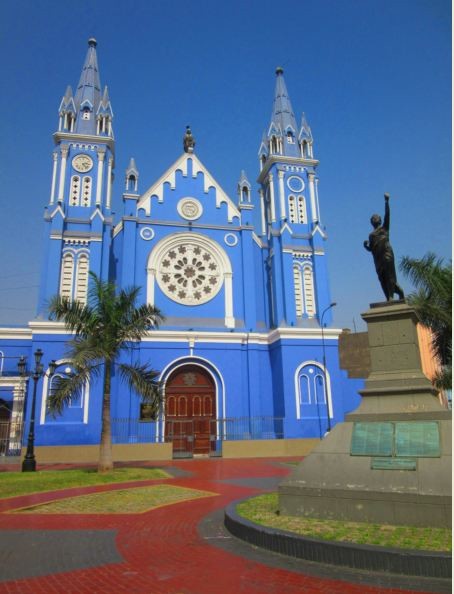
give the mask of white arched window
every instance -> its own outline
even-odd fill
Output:
[[[288,198],[289,217],[290,223],[297,223],[297,214],[296,201],[295,196],[291,195]]]
[[[71,177],[70,192],[70,206],[79,206],[80,202],[81,182],[79,176],[75,175]]]
[[[91,202],[92,184],[92,178],[89,176],[84,176],[82,182],[82,198],[81,205],[85,207],[89,207]]]
[[[293,267],[294,283],[294,293],[295,297],[296,317],[302,317],[303,313],[303,307],[302,284],[301,268],[297,263]]]
[[[77,262],[76,283],[75,288],[75,299],[80,302],[84,304],[86,303],[88,286],[88,282],[89,262],[87,254],[81,254],[78,259]]]
[[[46,373],[43,380],[42,396],[40,416],[40,424],[49,423],[65,424],[66,423],[88,423],[89,398],[89,384],[87,381],[78,394],[74,394],[63,409],[62,414],[57,416],[52,415],[48,409],[48,400],[59,378],[64,378],[75,372],[71,361],[63,359],[56,361],[57,366],[56,371],[51,377]]]
[[[60,293],[61,297],[72,298],[72,293],[74,273],[74,257],[72,253],[66,253],[63,257],[61,266],[60,285]]]
[[[313,274],[312,267],[309,265],[305,265],[303,268],[303,279],[304,301],[304,309],[306,314],[310,317],[314,317],[316,312],[315,299],[314,289]]]
[[[333,417],[330,376],[327,370],[319,363],[315,361],[306,361],[299,366],[295,373],[295,389],[296,411],[297,419],[308,420],[320,419],[326,422],[328,415],[328,409],[330,418]]]
[[[307,222],[306,205],[304,197],[304,196],[299,195],[297,199],[297,215],[298,223],[303,224]]]

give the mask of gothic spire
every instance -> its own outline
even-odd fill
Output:
[[[269,127],[267,136],[269,141],[270,153],[291,156],[298,156],[298,146],[296,142],[297,126],[295,117],[286,86],[283,74],[283,69],[279,66],[276,70],[276,82],[271,122]]]
[[[74,99],[77,112],[76,129],[76,133],[89,134],[96,134],[97,128],[95,115],[97,112],[101,99],[101,86],[98,68],[96,49],[97,43],[93,37],[88,40],[88,50]]]

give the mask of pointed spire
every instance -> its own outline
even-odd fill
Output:
[[[288,156],[298,156],[298,146],[296,142],[297,126],[295,117],[286,86],[283,74],[284,72],[282,67],[276,68],[276,81],[273,108],[270,125],[267,136],[269,141],[270,153]]]
[[[139,173],[135,161],[133,157],[131,157],[130,161],[125,173],[125,185],[126,191],[133,192],[137,192],[138,188],[138,181]]]
[[[251,185],[244,170],[242,170],[240,176],[237,186],[237,193],[239,196],[239,204],[249,204],[251,201]]]
[[[75,105],[78,112],[76,127],[76,132],[88,134],[96,134],[96,124],[95,115],[99,106],[101,98],[101,86],[98,68],[96,49],[97,43],[93,37],[88,40],[88,46],[89,46],[76,92],[75,99]]]

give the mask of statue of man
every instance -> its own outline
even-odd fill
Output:
[[[193,152],[194,150],[195,144],[195,140],[193,136],[191,131],[190,126],[186,126],[186,132],[184,136],[183,141],[184,152],[188,153],[189,152]]]
[[[393,251],[389,239],[390,215],[389,198],[389,194],[385,194],[385,212],[383,226],[381,218],[378,214],[371,215],[371,223],[374,229],[369,236],[369,240],[364,242],[364,246],[366,250],[372,252],[373,257],[376,270],[379,280],[387,301],[391,301],[396,292],[400,299],[404,299],[404,293],[397,281]]]

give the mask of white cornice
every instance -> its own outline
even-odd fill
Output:
[[[31,340],[32,336],[32,331],[28,328],[22,328],[16,327],[14,328],[0,327],[0,339],[2,340],[23,339],[27,339]]]
[[[269,345],[279,340],[298,340],[321,339],[322,332],[321,328],[300,328],[291,327],[287,328],[276,328],[267,333],[252,332],[208,331],[162,330],[152,330],[143,338],[141,342],[179,342],[186,343],[190,340],[202,343],[246,344],[247,343]],[[70,335],[63,322],[39,321],[29,321],[29,328],[0,328],[0,339],[31,339],[33,335],[45,334],[60,335]],[[335,328],[324,328],[324,340],[336,340],[343,330]]]
[[[267,159],[257,179],[257,183],[263,184],[268,173],[273,164],[278,164],[282,163],[292,165],[298,165],[308,167],[318,167],[319,161],[314,159],[310,159],[297,157],[292,157],[280,155],[273,155]]]
[[[113,155],[115,148],[115,142],[113,137],[108,137],[93,135],[88,135],[71,133],[63,132],[56,132],[53,136],[55,144],[64,141],[69,142],[73,141],[77,143],[84,142],[92,144],[103,145],[107,145],[110,149]]]

